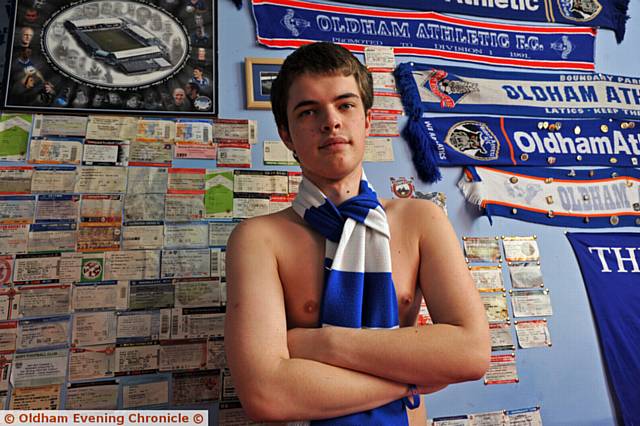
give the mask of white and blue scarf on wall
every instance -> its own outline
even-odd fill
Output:
[[[397,328],[399,324],[397,301],[391,271],[391,259],[389,242],[390,234],[386,214],[375,193],[363,174],[358,195],[336,206],[311,181],[303,179],[293,206],[294,211],[305,220],[310,227],[326,238],[325,255],[325,283],[320,315],[320,325],[325,326],[335,326],[355,328]],[[357,425],[368,424],[407,425],[406,407],[413,409],[419,406],[420,398],[416,396],[413,402],[406,398],[392,402],[376,409],[337,418],[312,422],[313,425]]]

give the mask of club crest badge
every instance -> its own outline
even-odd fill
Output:
[[[585,22],[593,20],[597,16],[599,15],[603,8],[601,4],[596,0],[557,0],[560,12],[566,18],[578,22]]]
[[[478,92],[479,88],[477,83],[466,81],[456,76],[449,76],[447,72],[443,70],[432,70],[428,75],[424,86],[440,99],[440,106],[443,108],[452,108],[466,95],[470,93]]]
[[[562,38],[552,43],[550,47],[559,53],[562,59],[567,59],[569,55],[573,50],[573,45],[567,36],[563,36]]]
[[[101,281],[103,274],[104,270],[103,265],[104,260],[99,258],[93,259],[83,259],[82,264],[82,271],[81,282],[88,282]]]
[[[299,18],[294,17],[295,13],[293,9],[287,9],[286,13],[283,17],[280,22],[287,30],[291,32],[292,36],[299,37],[303,31],[311,26],[311,24],[309,21]]]
[[[413,182],[413,178],[408,178],[401,177],[397,178],[391,178],[391,188],[394,195],[398,198],[414,198],[415,188]]]
[[[470,158],[483,161],[489,161],[497,159],[499,155],[500,143],[498,139],[485,123],[477,121],[468,120],[457,123],[451,127],[446,136],[445,143],[456,151]]]

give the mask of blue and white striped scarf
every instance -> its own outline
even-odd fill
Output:
[[[311,181],[303,179],[293,206],[294,211],[306,221],[309,226],[326,238],[325,253],[325,283],[319,323],[323,326],[335,326],[355,328],[397,328],[399,324],[397,301],[391,272],[390,235],[386,214],[375,193],[363,173],[358,195],[336,206]],[[314,425],[404,425],[408,423],[405,406],[413,409],[419,406],[420,400],[418,396],[412,403],[407,397],[372,410],[332,419],[311,422]]]

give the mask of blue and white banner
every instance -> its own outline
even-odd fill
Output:
[[[435,158],[437,167],[445,166],[483,165],[492,166],[576,166],[580,165],[599,166],[638,167],[640,155],[640,121],[627,121],[615,119],[559,120],[549,121],[542,119],[480,116],[458,117],[430,117],[421,119],[427,138],[424,142],[414,135],[407,135],[415,157],[422,159],[414,164],[420,173],[429,173],[422,164]]]
[[[595,321],[611,390],[625,425],[635,425],[640,417],[640,340],[640,287],[638,286],[640,270],[640,233],[567,233],[567,238],[571,244],[579,264]]]
[[[501,24],[442,15],[434,12],[412,12],[368,9],[324,4],[293,0],[253,0],[253,7],[258,41],[265,46],[277,48],[294,48],[316,41],[324,41],[337,43],[352,51],[362,52],[366,46],[382,46],[393,47],[396,54],[423,56],[502,66],[564,70],[593,71],[595,29],[584,27],[547,27]]]
[[[527,21],[550,22],[579,25],[586,25],[611,29],[615,31],[617,41],[621,42],[624,36],[629,0],[484,0],[350,0],[347,2],[369,5],[433,11],[505,19]]]
[[[468,202],[480,206],[488,217],[501,216],[531,222],[555,226],[600,228],[629,226],[640,227],[640,170],[612,168],[590,170],[506,167],[502,168],[478,167],[468,167],[458,184]]]
[[[455,67],[446,67],[413,63],[403,63],[398,66],[395,72],[396,80],[402,95],[405,110],[411,117],[416,118],[427,112],[538,116],[549,118],[590,118],[601,117],[640,118],[640,78],[603,74],[553,74],[508,72]]]

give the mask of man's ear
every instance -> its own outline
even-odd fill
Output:
[[[278,132],[281,139],[287,147],[289,150],[294,151],[293,144],[290,135],[289,131],[283,126],[279,126],[278,128]]]

